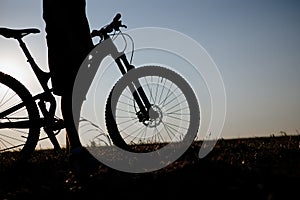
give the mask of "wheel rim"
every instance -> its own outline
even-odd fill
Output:
[[[0,123],[11,122],[17,122],[27,120],[31,120],[38,119],[39,115],[37,107],[35,103],[32,99],[32,97],[28,90],[19,82],[15,79],[2,73],[0,75],[0,113],[21,103],[23,103],[23,105],[15,111],[5,116],[0,116]],[[34,127],[28,128],[0,128],[0,152],[9,151],[17,151],[22,150],[22,156],[25,160],[33,152],[37,143],[39,136],[39,128]]]

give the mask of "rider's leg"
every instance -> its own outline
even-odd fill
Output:
[[[48,55],[49,69],[50,67],[52,85],[54,94],[62,96],[61,104],[62,108],[62,112],[71,149],[73,149],[81,146],[76,127],[78,123],[82,101],[72,110],[72,89],[74,80],[83,60],[84,60],[86,56],[93,48],[93,42],[90,33],[90,28],[85,12],[86,5],[85,0],[66,0],[62,1],[54,0],[43,0],[43,18],[45,21],[46,25],[45,29],[47,34]]]
[[[79,120],[82,101],[76,105],[72,106],[72,96],[70,95],[62,95],[61,100],[61,110],[64,121],[67,137],[68,139],[69,149],[67,149],[68,152],[73,151],[77,149],[82,147],[78,133]]]
[[[77,127],[78,129],[81,106],[84,99],[76,99],[77,103],[73,106],[72,97],[72,90],[74,81],[82,62],[94,46],[90,33],[90,29],[85,12],[85,0],[65,0],[61,1],[55,0],[43,0],[43,17],[46,23],[47,40],[48,50],[48,59],[53,89],[54,94],[61,96],[61,109],[68,138],[70,147],[70,162],[75,171],[80,172],[89,171],[85,166],[92,167],[91,163],[95,163],[97,167],[98,162],[86,149],[82,147],[78,133]]]
[[[64,120],[66,132],[70,147],[67,149],[69,156],[71,166],[73,173],[77,174],[78,178],[84,180],[89,177],[92,173],[96,172],[97,168],[99,165],[99,161],[91,154],[90,154],[88,150],[81,145],[78,129],[80,117],[80,113],[82,105],[84,98],[77,98],[75,102],[72,99],[72,95],[62,95],[61,100],[61,109]]]

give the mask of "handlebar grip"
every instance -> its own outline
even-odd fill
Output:
[[[117,13],[113,20],[115,22],[120,20],[121,18],[121,14],[119,13]]]

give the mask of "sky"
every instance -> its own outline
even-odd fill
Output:
[[[226,90],[227,106],[226,118],[223,130],[220,137],[225,138],[233,138],[267,136],[272,134],[279,135],[281,131],[291,134],[298,134],[300,127],[300,2],[296,0],[191,0],[182,1],[164,0],[155,0],[149,1],[135,0],[117,1],[87,0],[86,10],[91,29],[97,29],[111,21],[112,17],[119,11],[122,15],[122,21],[131,29],[145,27],[161,27],[171,29],[182,33],[194,39],[207,51],[219,69]],[[25,41],[37,62],[47,72],[47,48],[45,39],[44,22],[42,18],[42,3],[38,0],[0,0],[0,27],[21,28],[35,27],[41,30],[40,34],[26,37]],[[16,42],[0,37],[0,71],[11,74],[35,92],[40,89],[32,84],[34,78],[31,71],[26,65],[25,59]]]

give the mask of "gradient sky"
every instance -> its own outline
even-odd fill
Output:
[[[281,130],[294,135],[300,128],[300,1],[294,0],[190,0],[183,1],[165,0],[153,0],[149,1],[135,0],[117,1],[87,0],[87,15],[92,29],[97,29],[109,22],[117,12],[121,12],[123,21],[127,24],[129,29],[153,26],[172,29],[185,34],[194,39],[206,49],[220,70],[225,86],[227,98],[227,112],[225,124],[221,137],[228,138],[278,135]],[[35,27],[41,29],[41,34],[27,37],[26,41],[37,62],[47,71],[47,53],[43,20],[42,19],[41,0],[0,0],[0,27],[22,28]],[[24,66],[24,58],[14,41],[0,37],[0,70],[13,75],[29,87],[33,87],[33,91],[38,91],[38,88],[32,86],[31,71]]]

